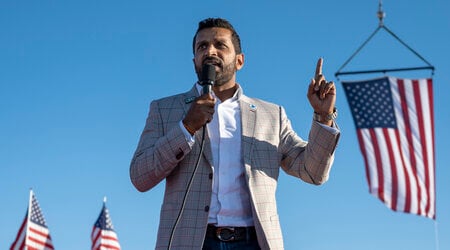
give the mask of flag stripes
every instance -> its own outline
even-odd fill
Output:
[[[120,250],[120,246],[118,242],[117,236],[115,232],[105,231],[107,230],[102,230],[99,228],[95,228],[92,233],[91,237],[95,243],[92,247],[93,250],[103,250],[107,249],[116,250]]]
[[[44,248],[53,249],[53,244],[52,246],[51,238],[49,234],[49,230],[46,229],[34,228],[33,225],[30,225],[29,230],[28,243],[29,247],[33,247],[33,246],[39,249],[40,246],[43,246]]]
[[[24,249],[25,244],[26,230],[25,228],[28,221],[24,220],[23,221],[20,228],[15,240],[12,244],[10,248],[10,250],[17,250]]]
[[[416,80],[385,77],[379,79],[357,82],[343,82],[357,130],[357,135],[361,151],[363,155],[366,169],[366,176],[371,194],[377,197],[390,208],[395,211],[399,211],[416,214],[430,218],[435,220],[435,189],[434,122],[432,84],[432,79],[422,79]],[[392,114],[395,120],[389,121]]]

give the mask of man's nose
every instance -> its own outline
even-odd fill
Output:
[[[207,56],[217,56],[217,50],[214,45],[213,46],[212,44],[208,46],[206,53]]]

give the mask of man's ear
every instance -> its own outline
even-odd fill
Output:
[[[192,60],[194,68],[194,72],[198,73],[197,72],[195,62],[195,56]]]
[[[236,57],[236,69],[239,70],[244,66],[244,59],[245,57],[243,53],[239,54],[237,54]]]

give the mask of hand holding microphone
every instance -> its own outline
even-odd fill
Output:
[[[183,120],[183,124],[186,128],[192,135],[198,130],[204,126],[212,120],[215,109],[215,100],[211,94],[212,88],[216,77],[215,66],[211,64],[204,64],[202,68],[201,77],[199,84],[203,86],[202,95],[194,100],[188,112]]]

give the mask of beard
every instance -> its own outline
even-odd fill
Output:
[[[214,85],[221,86],[223,85],[232,79],[234,75],[237,70],[235,63],[234,63],[236,59],[235,57],[234,59],[231,63],[227,64],[220,63],[222,64],[218,65],[216,65],[220,68],[219,72],[216,72],[216,78],[214,82]],[[199,81],[202,75],[202,65],[198,66],[196,66],[196,71]]]

